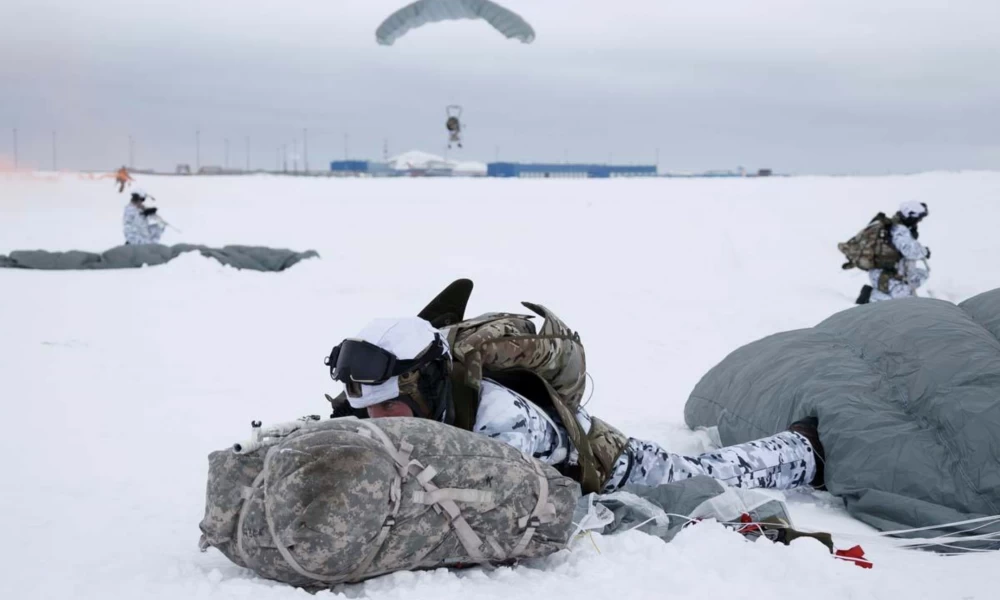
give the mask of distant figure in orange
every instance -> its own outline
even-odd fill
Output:
[[[124,188],[127,183],[133,181],[127,170],[125,166],[122,166],[117,172],[115,178],[116,181],[119,185],[119,193],[123,192]]]

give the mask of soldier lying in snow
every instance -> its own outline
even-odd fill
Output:
[[[610,492],[628,485],[656,486],[704,474],[734,487],[788,489],[803,486],[822,487],[823,454],[814,422],[804,421],[777,435],[691,457],[671,453],[656,443],[629,437],[581,408],[586,372],[584,349],[578,335],[543,306],[524,304],[546,320],[538,333],[530,316],[494,313],[458,323],[432,316],[374,320],[357,335],[335,346],[326,360],[332,378],[344,384],[346,393],[332,400],[335,417],[351,414],[364,418],[412,416],[431,419],[498,439],[580,481],[585,492]]]

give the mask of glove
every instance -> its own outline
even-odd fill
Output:
[[[926,254],[925,258],[928,259],[931,257],[931,251],[929,247],[925,247]]]
[[[157,213],[157,207],[151,207],[147,208],[142,209],[142,215],[146,217],[153,215]]]

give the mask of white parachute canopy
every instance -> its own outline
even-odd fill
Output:
[[[519,15],[489,0],[419,0],[395,12],[380,25],[376,32],[376,41],[382,45],[391,45],[410,30],[431,23],[448,20],[471,19],[483,19],[507,38],[517,39],[524,43],[531,43],[535,37],[534,29]]]

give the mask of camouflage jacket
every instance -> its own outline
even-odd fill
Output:
[[[150,244],[154,244],[159,243],[160,238],[164,232],[165,226],[160,223],[152,222],[143,215],[140,208],[131,202],[124,208],[123,219],[123,232],[126,242],[133,245]]]
[[[444,328],[454,360],[452,376],[454,425],[472,431],[476,423],[484,379],[488,378],[523,396],[551,415],[564,429],[579,457],[578,465],[564,465],[568,474],[578,480],[586,492],[599,492],[610,476],[614,464],[627,444],[628,438],[598,418],[589,418],[590,428],[586,430],[578,418],[586,382],[586,365],[584,348],[579,335],[542,305],[523,304],[546,320],[538,331],[531,316],[503,313],[491,313]]]

